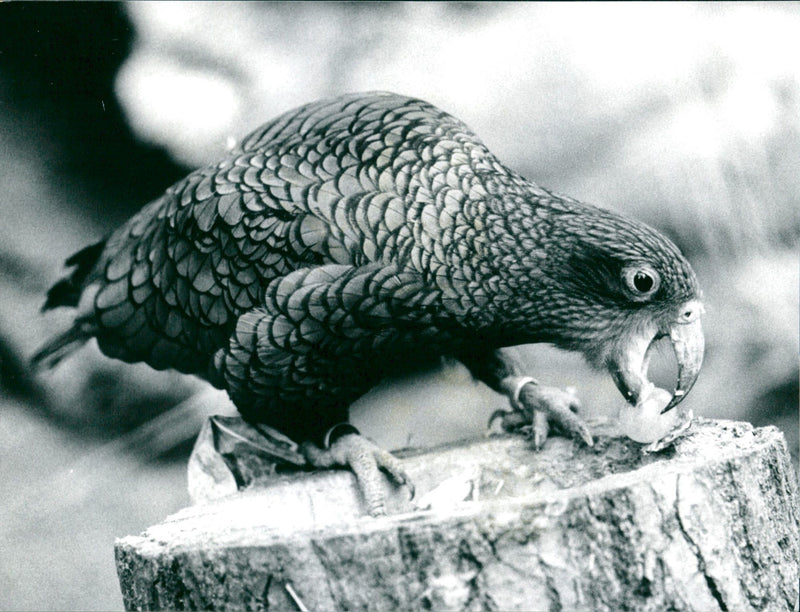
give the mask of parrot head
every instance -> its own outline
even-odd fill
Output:
[[[677,360],[677,381],[671,398],[662,410],[662,414],[677,406],[691,390],[700,372],[704,353],[704,337],[700,320],[705,308],[694,271],[679,249],[665,236],[644,224],[595,207],[570,202],[561,212],[551,217],[547,234],[546,262],[539,266],[538,293],[544,292],[543,300],[537,300],[546,311],[548,341],[558,346],[583,353],[590,365],[608,371],[625,399],[635,406],[654,388],[647,378],[649,359],[658,340],[669,338]]]

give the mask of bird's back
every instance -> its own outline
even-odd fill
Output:
[[[465,217],[483,214],[469,206],[486,198],[481,173],[505,171],[479,140],[460,121],[422,101],[386,93],[351,95],[311,104],[285,114],[252,133],[221,162],[196,171],[166,191],[110,236],[103,248],[76,262],[79,267],[66,282],[70,299],[52,299],[48,304],[79,306],[75,327],[61,338],[61,345],[95,336],[105,354],[128,361],[144,361],[157,369],[172,368],[216,379],[209,362],[213,352],[226,344],[239,315],[259,305],[268,283],[298,268],[334,263],[357,265],[386,261],[435,278],[437,269],[458,264],[462,269],[478,250],[477,236]],[[47,346],[39,356],[49,355]]]

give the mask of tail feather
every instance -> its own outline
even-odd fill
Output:
[[[66,266],[76,266],[70,275],[58,281],[48,292],[47,297],[41,311],[44,311],[62,306],[76,307],[78,304],[85,280],[97,262],[107,242],[103,240],[84,248],[71,256],[66,261]]]
[[[75,266],[71,274],[57,282],[48,292],[42,311],[62,306],[77,307],[84,289],[87,278],[92,271],[101,255],[106,243],[104,240],[86,247],[69,257],[66,261],[66,266]],[[86,319],[82,319],[79,312],[79,317],[70,329],[49,341],[31,359],[32,365],[37,368],[52,368],[64,358],[77,349],[93,336],[91,328]]]
[[[80,290],[74,282],[72,277],[67,277],[60,280],[48,290],[46,300],[41,309],[42,312],[61,306],[76,306],[80,296]]]
[[[52,339],[39,350],[31,359],[32,365],[36,368],[51,368],[58,364],[61,360],[82,346],[86,341],[92,337],[92,334],[77,324],[64,333]]]

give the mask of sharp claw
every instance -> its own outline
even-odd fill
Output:
[[[541,411],[535,411],[532,426],[533,444],[535,449],[538,450],[542,448],[549,434],[549,425],[547,419],[547,415]]]
[[[593,447],[594,443],[592,435],[589,432],[585,425],[582,424],[580,431],[578,432],[583,441],[586,443],[588,447]]]
[[[570,411],[571,412],[559,412],[557,415],[557,419],[560,425],[570,433],[574,437],[580,437],[589,447],[593,447],[593,439],[586,425],[574,412]]]
[[[404,486],[409,490],[409,500],[413,500],[415,496],[415,487],[411,479],[405,471],[396,467],[392,469],[381,466],[384,470],[388,472],[399,485]]]
[[[404,486],[409,490],[409,500],[413,500],[415,495],[415,487],[409,475],[399,464],[398,460],[392,455],[382,450],[378,462],[379,467],[388,473],[399,485]]]
[[[491,428],[495,420],[498,418],[504,419],[509,413],[507,410],[497,409],[490,415],[487,426],[487,430]]]

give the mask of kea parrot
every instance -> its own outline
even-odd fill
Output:
[[[654,386],[647,379],[648,351],[659,338],[670,337],[677,361],[677,387],[657,408],[665,415],[688,394],[698,375],[703,358],[702,299],[694,271],[676,246],[661,233],[639,222],[546,190],[503,165],[464,123],[425,101],[385,92],[351,94],[311,103],[281,115],[250,134],[220,161],[189,174],[103,240],[68,258],[71,274],[50,288],[44,308],[75,307],[74,325],[35,354],[33,362],[50,366],[92,337],[106,356],[196,375],[227,391],[246,423],[268,425],[296,441],[310,467],[348,466],[355,474],[370,514],[384,513],[379,474],[383,470],[398,483],[411,485],[400,461],[347,424],[349,405],[388,375],[447,356],[461,361],[477,379],[510,398],[509,423],[525,422],[538,447],[552,425],[593,444],[574,392],[541,384],[524,373],[506,347],[539,342],[582,353],[590,365],[607,370],[634,412],[648,400]]]

